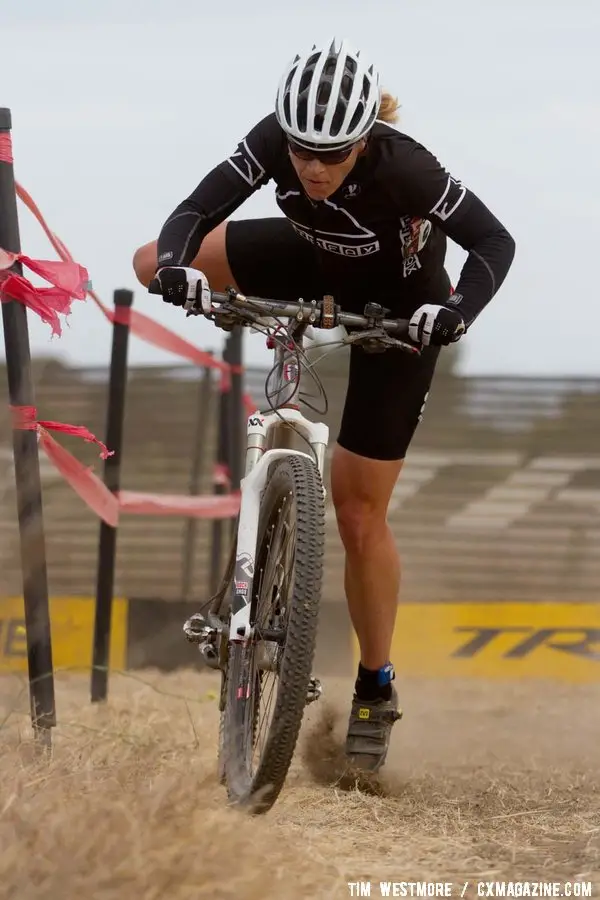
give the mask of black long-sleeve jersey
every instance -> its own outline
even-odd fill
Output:
[[[272,179],[276,186],[276,202],[299,236],[313,244],[321,272],[347,292],[358,292],[392,307],[395,314],[406,314],[414,309],[414,295],[423,296],[423,287],[443,270],[447,236],[469,253],[449,303],[461,313],[468,327],[501,287],[514,258],[515,242],[504,226],[472,191],[445,169],[431,152],[411,137],[377,121],[370,135],[366,149],[340,187],[327,199],[313,202],[304,192],[289,157],[285,134],[272,113],[259,122],[238,145],[234,153],[212,170],[168,218],[158,238],[158,266],[191,264],[205,236],[235,211],[252,194]]]

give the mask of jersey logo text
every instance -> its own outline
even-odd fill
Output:
[[[327,209],[327,224],[325,228],[312,230],[308,226],[294,220],[288,215],[289,220],[297,233],[302,237],[326,251],[347,257],[361,257],[373,254],[380,250],[380,244],[375,233],[360,223],[352,214],[332,201],[327,199],[322,202]]]

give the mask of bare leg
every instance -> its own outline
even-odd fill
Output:
[[[360,646],[362,666],[370,670],[379,669],[389,661],[400,585],[400,559],[386,516],[390,497],[401,470],[403,461],[382,461],[363,458],[336,445],[334,452],[331,471],[332,497],[336,512],[340,536],[346,552],[345,573],[345,589],[350,615]]]
[[[205,274],[212,289],[216,291],[225,291],[228,286],[236,287],[227,258],[226,249],[226,233],[227,223],[223,222],[207,235],[203,241],[199,252],[195,258],[190,264],[191,268],[199,269]],[[153,241],[137,249],[133,257],[133,267],[137,278],[144,287],[148,286],[154,275],[157,264],[157,242]]]

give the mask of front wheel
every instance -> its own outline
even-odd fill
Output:
[[[272,807],[282,788],[293,757],[307,699],[316,643],[324,551],[324,491],[318,468],[307,456],[291,455],[272,463],[261,502],[250,619],[254,634],[245,644],[230,642],[229,647],[223,729],[224,776],[230,801],[250,807],[254,812],[265,812]]]

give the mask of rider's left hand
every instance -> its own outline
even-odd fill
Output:
[[[466,328],[463,320],[459,313],[444,306],[431,304],[424,304],[413,313],[409,322],[409,335],[412,340],[426,346],[442,346],[458,341],[465,332]]]

